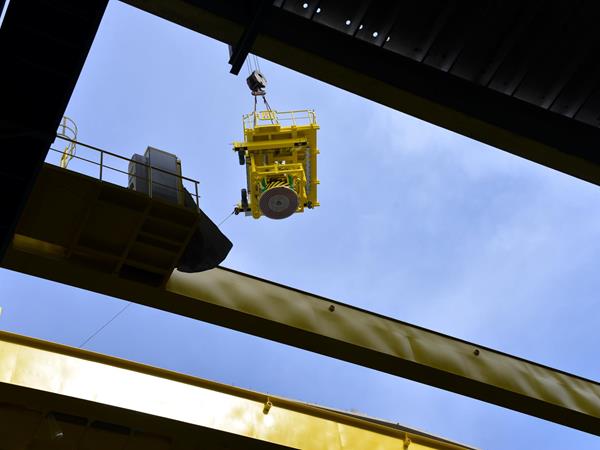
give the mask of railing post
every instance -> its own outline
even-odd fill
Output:
[[[148,172],[148,176],[147,180],[148,184],[148,193],[150,198],[154,197],[153,196],[152,172],[152,167],[151,162],[150,153],[148,153],[148,159],[147,164]]]
[[[103,171],[103,151],[100,151],[100,160],[99,177],[100,181],[102,181]]]

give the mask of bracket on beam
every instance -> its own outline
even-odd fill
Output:
[[[260,24],[264,11],[272,2],[272,0],[258,0],[254,5],[252,17],[247,27],[245,28],[241,37],[235,46],[229,45],[229,53],[230,57],[229,62],[231,65],[230,74],[238,75],[258,34]]]

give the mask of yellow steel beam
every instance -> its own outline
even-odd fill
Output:
[[[286,139],[262,141],[234,142],[234,149],[240,149],[253,150],[290,148],[294,148],[296,144],[300,144],[307,145],[307,138],[297,138],[295,139]]]
[[[151,448],[135,441],[138,434],[125,430],[127,418],[123,419],[122,410],[150,415],[162,420],[183,422],[198,427],[193,448],[206,443],[202,438],[203,430],[216,430],[227,435],[237,435],[259,441],[251,448],[273,448],[270,443],[287,448],[342,450],[360,449],[381,450],[415,449],[464,450],[468,447],[379,421],[234,387],[124,360],[0,331],[0,390],[3,394],[0,406],[0,417],[4,420],[0,427],[0,441],[5,449],[26,448],[17,444],[36,442],[35,448],[103,448],[101,442],[93,442],[94,430],[100,428],[112,438],[114,446],[109,446],[104,435],[104,448],[123,448],[123,443],[128,440],[126,448]],[[93,403],[107,406],[112,426],[90,427],[90,417],[94,416]],[[30,399],[26,402],[11,393],[26,391],[38,406],[43,396],[54,396],[53,410],[41,415],[40,407],[32,408]],[[148,438],[148,431],[154,431],[154,442],[169,442],[172,437],[160,432],[160,422],[158,428],[139,430]],[[73,399],[80,401],[77,418],[73,419]],[[28,429],[22,424],[37,413],[38,419],[29,421],[33,425]],[[75,447],[68,446],[70,440],[79,442]],[[209,448],[235,448],[217,446],[213,443]],[[63,420],[67,414],[72,419]],[[7,406],[8,397],[13,401]],[[157,432],[162,439],[156,439]]]
[[[17,235],[3,262],[3,267],[146,305],[277,341],[410,379],[525,413],[600,436],[600,383],[583,378],[454,338],[334,301],[223,268],[196,274],[174,272],[164,288],[158,288],[120,278],[71,262],[62,256],[59,248]]]

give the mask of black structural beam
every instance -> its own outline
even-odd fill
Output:
[[[0,211],[0,260],[10,242],[21,213],[50,146],[93,41],[108,0],[51,0],[11,0],[8,5],[5,17],[0,30],[0,89],[2,93],[0,104],[0,151],[2,158],[0,169],[0,191],[2,195],[2,207]]]
[[[272,0],[257,0],[254,2],[247,2],[251,5],[254,5],[254,9],[251,13],[251,19],[238,42],[233,46],[229,45],[230,56],[229,63],[231,66],[230,73],[238,75],[240,70],[243,65],[254,42],[258,33],[262,15],[267,7],[272,4]]]
[[[600,129],[544,109],[434,68],[274,6],[269,6],[263,13],[257,36],[251,49],[252,53],[398,110],[530,160],[596,184],[600,184],[600,153],[596,150],[600,139]],[[248,19],[248,3],[242,0],[219,1],[214,0],[122,0],[146,11],[234,46],[243,35]]]

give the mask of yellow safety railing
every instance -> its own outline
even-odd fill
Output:
[[[61,156],[60,163],[60,167],[67,168],[68,164],[75,155],[76,151],[76,143],[78,130],[77,126],[73,120],[66,116],[63,117],[57,131],[57,136],[65,139],[66,144]]]
[[[290,126],[294,127],[299,126],[303,126],[316,125],[316,115],[314,110],[274,111],[276,110],[266,110],[264,111],[259,111],[246,114],[243,117],[243,122],[244,130],[253,128],[257,126],[278,124],[281,126]]]
[[[160,186],[167,189],[174,189],[173,187],[158,182],[151,178],[152,171],[160,172],[177,177],[181,182],[181,188],[185,187],[199,206],[199,181],[140,162],[82,142],[72,139],[61,134],[57,133],[57,138],[66,142],[66,148],[73,148],[77,145],[86,150],[91,151],[91,157],[84,157],[80,155],[76,155],[74,151],[68,155],[66,164],[62,165],[65,158],[66,151],[50,147],[50,151],[61,154],[59,165],[63,168],[67,168],[68,161],[72,159],[94,166],[98,166],[98,179],[103,182],[106,177],[105,172],[115,173],[134,177],[142,182]],[[143,177],[129,172],[129,165],[132,163],[141,166],[146,166],[149,177]],[[121,167],[107,164],[106,159],[108,158]],[[150,188],[148,195],[152,197],[152,191]]]

